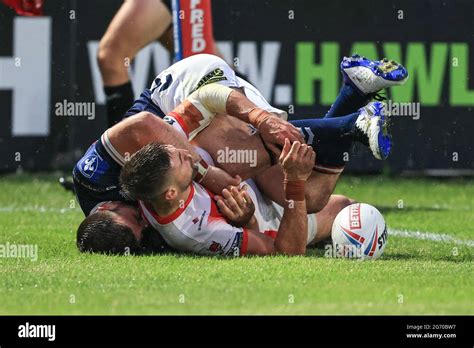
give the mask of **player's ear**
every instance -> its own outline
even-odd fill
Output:
[[[177,190],[174,186],[170,186],[165,192],[164,195],[165,200],[171,201],[176,199],[176,198],[178,194]]]

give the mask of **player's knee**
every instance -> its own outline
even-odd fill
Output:
[[[121,70],[126,69],[126,62],[124,59],[126,58],[126,54],[121,54],[122,50],[119,44],[115,44],[109,40],[105,40],[100,42],[97,53],[97,60],[100,70],[104,73],[114,73]]]
[[[336,216],[341,210],[350,205],[354,203],[355,201],[343,195],[331,195],[330,199],[328,204],[331,211],[332,215]]]

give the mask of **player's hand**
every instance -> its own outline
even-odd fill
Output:
[[[295,141],[291,145],[289,139],[285,139],[284,147],[280,156],[279,161],[284,171],[285,177],[287,180],[294,181],[307,180],[311,174],[315,163],[316,155],[311,146]]]
[[[285,139],[289,139],[290,143],[297,141],[304,144],[304,140],[297,128],[288,122],[281,119],[274,115],[272,115],[262,122],[262,123],[258,128],[265,143],[268,148],[278,156],[281,154],[281,147],[285,144]]]
[[[244,226],[250,221],[254,214],[255,208],[253,201],[247,191],[247,187],[245,184],[242,188],[230,187],[222,191],[222,196],[216,195],[215,197],[218,206],[224,216],[238,226]]]
[[[241,178],[237,175],[233,177],[223,170],[217,167],[209,166],[207,173],[201,182],[201,184],[211,191],[212,193],[217,194],[221,193],[224,188],[231,186],[238,186],[242,182]]]

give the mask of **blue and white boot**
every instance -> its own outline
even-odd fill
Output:
[[[389,60],[385,58],[379,61],[371,60],[356,54],[349,57],[344,57],[340,65],[341,71],[344,78],[344,82],[349,84],[356,88],[358,91],[365,95],[371,96],[386,88],[404,84],[408,78],[408,71],[401,65],[393,60]]]
[[[385,160],[389,155],[391,151],[392,145],[391,135],[389,133],[388,126],[389,120],[382,102],[371,102],[359,110],[360,114],[356,121],[353,132],[354,139],[368,146],[371,150],[375,158],[381,160]]]

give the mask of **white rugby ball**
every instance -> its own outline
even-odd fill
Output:
[[[382,255],[387,243],[387,228],[382,214],[374,207],[368,204],[362,203],[356,203],[346,207],[339,212],[334,221],[332,228],[333,256],[340,257],[362,259],[377,259]]]

